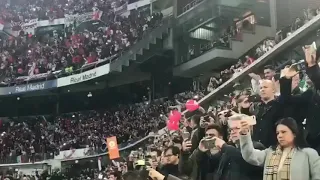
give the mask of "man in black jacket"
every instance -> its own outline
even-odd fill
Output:
[[[253,128],[252,138],[254,141],[261,142],[265,147],[269,147],[277,144],[275,129],[275,124],[279,119],[283,118],[283,112],[285,105],[279,101],[275,94],[276,90],[274,82],[270,80],[261,80],[260,87],[260,102],[255,102],[250,106],[250,110],[251,114],[256,116],[257,124]]]
[[[281,71],[281,77],[280,85],[281,95],[281,100],[287,104],[293,104],[296,109],[304,108],[307,110],[301,113],[301,114],[306,120],[307,141],[311,146],[313,148],[320,152],[320,120],[319,122],[320,116],[320,98],[319,94],[320,86],[320,71],[319,66],[316,61],[318,58],[313,50],[308,47],[304,49],[305,53],[305,59],[307,65],[306,72],[308,76],[313,83],[313,87],[310,88],[306,91],[300,95],[291,96],[291,85],[292,77],[298,72],[292,67],[287,67]]]
[[[232,122],[229,125],[231,131],[230,134],[230,142],[228,143],[219,138],[214,138],[216,139],[215,143],[216,147],[220,149],[221,157],[217,171],[215,174],[215,179],[220,180],[222,179],[235,180],[239,179],[244,180],[261,180],[263,176],[262,174],[263,170],[261,167],[254,166],[246,162],[242,157],[240,148],[239,143],[240,132],[239,125],[240,120],[245,120],[249,119],[249,116],[242,114],[235,114],[229,118],[229,122]],[[260,143],[258,142],[253,142],[254,148],[262,150],[266,148]]]
[[[180,161],[181,165],[180,169],[185,170],[187,172],[191,173],[190,176],[192,180],[222,180],[226,179],[231,180],[258,180],[262,179],[262,168],[253,166],[245,162],[241,156],[241,152],[238,145],[239,128],[232,128],[233,143],[228,144],[223,141],[222,132],[221,128],[216,125],[209,125],[206,130],[206,138],[215,138],[215,144],[217,146],[213,149],[207,149],[204,145],[204,138],[200,143],[198,149],[194,150],[188,159],[185,157],[181,157]],[[261,143],[254,143],[255,148],[260,149],[265,149]]]
[[[179,158],[180,152],[179,148],[175,146],[171,146],[164,150],[164,157],[166,158],[167,164],[163,165],[161,168],[160,172],[166,176],[166,175],[170,174],[175,176],[179,176],[180,175],[178,167],[179,162]]]
[[[189,176],[192,180],[212,180],[213,178],[213,174],[216,169],[220,159],[221,155],[216,153],[212,153],[208,152],[208,150],[204,148],[202,144],[197,144],[198,146],[193,152],[191,149],[191,142],[189,141],[184,141],[183,144],[182,153],[180,158],[179,167],[180,172],[184,174]],[[218,137],[222,138],[223,133],[220,127],[219,126],[214,124],[215,125],[210,125],[206,128],[205,133],[206,137]]]

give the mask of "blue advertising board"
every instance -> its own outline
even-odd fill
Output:
[[[45,81],[41,82],[24,84],[22,85],[18,85],[6,87],[0,87],[0,95],[7,95],[14,94],[25,93],[35,91],[45,90],[47,89],[56,88],[57,86],[57,80],[48,80],[50,81]]]

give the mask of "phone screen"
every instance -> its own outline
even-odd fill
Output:
[[[204,147],[207,149],[211,149],[215,147],[215,139],[205,139],[203,142]]]
[[[251,117],[247,120],[248,122],[248,124],[252,126],[252,125],[256,125],[257,124],[256,117],[257,116],[249,116]]]
[[[182,138],[185,139],[191,138],[190,137],[190,133],[188,132],[183,132],[182,134]]]

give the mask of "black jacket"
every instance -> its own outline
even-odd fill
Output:
[[[191,152],[195,150],[195,148],[196,150],[201,140],[205,135],[205,129],[200,127],[199,127],[195,129],[194,129],[192,134],[191,141],[192,145],[191,150]]]
[[[172,164],[168,164],[163,166],[160,168],[160,173],[166,176],[170,174],[175,176],[179,176],[181,173],[179,171],[178,164],[176,165]]]
[[[317,149],[320,145],[320,92],[320,69],[318,65],[314,66],[306,69],[306,72],[312,82],[313,82],[314,86],[303,93],[299,95],[291,95],[291,79],[287,79],[283,78],[280,81],[281,100],[285,103],[295,107],[293,109],[300,109],[298,118],[294,112],[291,117],[292,117],[298,121],[298,124],[304,119],[308,120],[307,121],[306,129],[308,134],[307,133],[307,137],[308,142],[312,147]]]
[[[201,152],[200,150],[196,149],[187,160],[185,156],[180,159],[181,164],[183,161],[183,167],[179,168],[186,174],[190,176],[192,180],[225,180],[223,179],[232,180],[262,180],[262,173],[263,169],[260,167],[253,166],[243,160],[240,149],[230,145],[224,144],[221,151],[216,154],[212,155],[208,152]],[[254,147],[257,149],[265,149],[261,143],[254,142]]]
[[[267,103],[262,102],[256,102],[252,104],[252,109],[251,113],[256,116],[257,123],[253,128],[253,130],[252,139],[257,142],[261,142],[265,147],[269,147],[277,144],[275,123],[279,120],[284,117],[284,108],[287,106],[281,101],[279,101],[279,97]]]

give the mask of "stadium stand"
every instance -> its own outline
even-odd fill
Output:
[[[8,178],[31,179],[35,178],[40,179],[53,178],[64,179],[100,179],[117,180],[136,167],[150,166],[165,176],[169,178],[169,174],[181,177],[182,171],[178,169],[177,159],[182,161],[184,155],[190,155],[185,150],[185,142],[192,139],[192,146],[196,146],[195,152],[200,151],[201,147],[197,148],[200,141],[194,144],[192,138],[196,130],[200,129],[201,124],[194,125],[197,116],[201,122],[208,116],[208,122],[222,127],[226,125],[221,116],[222,112],[238,111],[240,99],[252,97],[258,93],[259,80],[269,77],[266,73],[262,76],[261,67],[267,64],[274,66],[270,69],[277,72],[286,65],[297,63],[301,69],[305,68],[299,60],[299,55],[278,60],[279,55],[293,47],[309,44],[317,39],[320,20],[317,10],[310,10],[310,14],[295,21],[289,31],[282,30],[277,33],[274,39],[268,38],[259,43],[236,64],[220,72],[219,76],[210,77],[208,84],[197,90],[187,91],[177,94],[171,99],[165,98],[133,104],[117,105],[112,108],[74,112],[58,115],[2,118],[0,122],[1,135],[0,140],[0,169],[2,176]],[[2,64],[1,68],[3,81],[5,85],[19,84],[23,81],[30,81],[30,77],[38,77],[48,79],[48,75],[67,76],[89,64],[112,63],[142,38],[147,30],[161,26],[163,18],[160,13],[152,16],[133,11],[128,18],[119,16],[110,18],[110,13],[104,18],[109,18],[108,27],[97,31],[85,30],[79,33],[73,27],[67,28],[66,34],[53,33],[53,37],[41,37],[23,33],[12,39],[6,39],[1,47]],[[52,20],[58,18],[66,18],[66,11],[69,15],[91,12],[97,6],[103,13],[120,8],[127,2],[82,1],[79,3],[71,1],[53,1],[43,6],[43,1],[28,1],[28,6],[17,0],[17,7],[2,3],[2,20],[15,25],[19,22],[35,18],[46,20]],[[180,131],[169,131],[167,125],[171,110],[182,112]],[[202,53],[217,47],[228,47],[227,37],[237,35],[232,30],[205,47]],[[114,160],[109,159],[106,155],[110,155],[111,149],[106,139],[112,136],[116,137],[121,157]],[[201,119],[198,111],[194,113],[186,111],[185,101],[195,99],[200,103]],[[308,90],[306,74],[301,73],[305,75],[298,80],[305,82],[299,84],[300,89]],[[277,86],[279,78],[274,74],[271,79]],[[183,133],[189,131],[189,138],[184,139]],[[185,8],[186,12],[192,6],[188,4]],[[192,7],[201,1],[193,1]],[[42,167],[36,170],[38,166],[48,166],[48,169]],[[190,50],[190,57],[195,58]],[[20,175],[14,171],[21,171]]]

